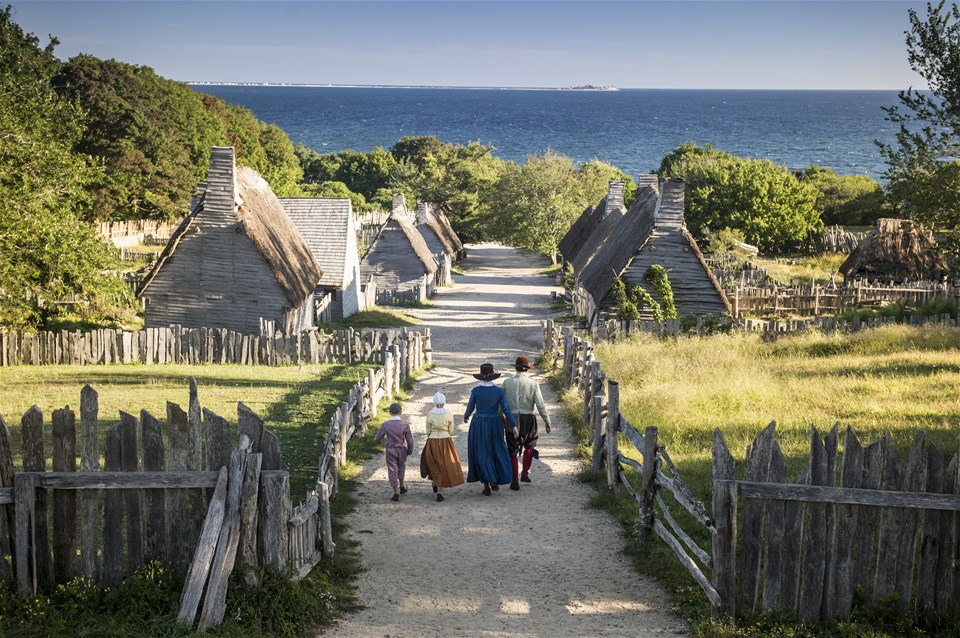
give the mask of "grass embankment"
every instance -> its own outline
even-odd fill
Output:
[[[652,424],[659,427],[659,442],[667,449],[685,481],[709,506],[711,487],[711,447],[714,427],[720,428],[742,474],[746,447],[769,421],[776,421],[779,443],[786,457],[791,478],[807,462],[811,424],[823,435],[838,421],[841,425],[841,452],[843,430],[850,424],[865,445],[889,431],[905,456],[917,428],[921,428],[949,459],[960,447],[957,429],[960,417],[960,330],[895,326],[848,335],[827,336],[813,333],[766,342],[756,335],[722,335],[700,339],[658,340],[645,337],[597,345],[596,353],[608,378],[619,381],[621,412],[641,431]],[[912,636],[911,618],[866,611],[852,623],[810,630],[786,618],[763,618],[739,630],[710,624],[706,599],[664,543],[656,541],[641,552],[634,553],[639,570],[662,579],[675,592],[678,612],[691,620],[698,636],[820,635],[843,636]],[[609,508],[630,533],[638,515],[631,497],[612,498],[600,490],[595,502]],[[699,531],[695,538],[709,551],[711,539],[685,512],[679,512],[685,530]],[[578,419],[583,407],[573,391],[564,397],[571,419]],[[936,628],[927,628],[926,636],[936,634]],[[622,453],[633,448],[622,442]]]
[[[325,323],[318,326],[327,332],[331,332],[351,328],[358,330],[366,329],[373,330],[399,328],[413,326],[419,323],[418,319],[399,310],[382,307],[355,313],[340,323]]]
[[[291,474],[291,490],[295,503],[314,482],[321,447],[333,412],[361,373],[361,368],[335,365],[294,367],[192,366],[60,366],[0,368],[0,414],[8,421],[15,446],[19,447],[19,418],[34,403],[43,410],[48,426],[52,409],[69,405],[77,409],[81,387],[89,382],[99,393],[101,432],[118,419],[119,409],[138,415],[143,408],[165,422],[167,400],[188,408],[190,376],[198,380],[200,404],[229,420],[236,432],[236,403],[241,401],[257,413],[280,439],[283,462]],[[11,588],[0,587],[0,636],[191,636],[194,632],[175,623],[184,578],[152,564],[114,589],[102,591],[78,581],[32,601],[22,601]],[[332,559],[323,561],[306,579],[298,583],[265,574],[262,588],[249,590],[239,581],[231,581],[224,624],[207,635],[257,638],[262,637],[315,635],[315,625],[331,622],[334,616],[356,605],[350,583],[359,566],[352,544],[341,536],[339,520],[354,506],[351,480],[360,473],[360,462],[376,449],[370,436],[349,441],[349,461],[341,467],[341,494],[332,504],[337,551]]]

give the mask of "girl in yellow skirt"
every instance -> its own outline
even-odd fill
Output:
[[[445,396],[438,392],[433,397],[435,407],[426,415],[426,431],[428,438],[422,454],[421,471],[422,478],[430,478],[437,502],[442,502],[444,498],[441,492],[443,488],[456,486],[465,483],[462,469],[452,436],[454,429],[454,421],[452,413],[445,408]]]

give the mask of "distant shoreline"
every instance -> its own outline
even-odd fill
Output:
[[[236,82],[220,82],[188,81],[184,83],[190,86],[228,86],[261,87],[321,88],[363,88],[386,89],[440,89],[463,90],[496,90],[519,91],[581,91],[614,92],[621,90],[616,87],[601,85],[594,86],[590,85],[562,87],[514,87],[480,86],[406,85],[371,85],[347,84],[280,83]]]
[[[580,87],[515,87],[481,86],[421,85],[377,85],[343,84],[285,83],[238,82],[185,81],[184,84],[195,87],[209,86],[214,87],[224,87],[309,88],[364,89],[455,90],[525,91],[548,92],[608,92],[637,91],[744,92],[780,92],[784,93],[825,92],[887,93],[899,91],[901,89],[863,89],[857,88],[849,89],[827,88],[665,88],[661,87],[639,88],[598,87],[594,88]]]

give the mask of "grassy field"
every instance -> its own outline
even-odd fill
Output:
[[[188,407],[190,376],[198,381],[201,405],[227,418],[236,432],[236,404],[240,401],[252,408],[279,437],[284,465],[291,472],[291,493],[295,502],[315,481],[320,448],[333,413],[364,368],[332,365],[295,367],[203,366],[60,366],[0,368],[0,413],[9,424],[15,447],[19,448],[19,419],[33,403],[42,409],[48,424],[52,409],[68,405],[78,407],[80,389],[88,382],[98,391],[102,431],[117,421],[120,409],[137,414],[142,407],[165,421],[166,400]],[[196,632],[175,622],[184,578],[150,564],[115,588],[102,591],[78,580],[30,602],[19,598],[9,582],[0,583],[0,636],[62,636],[118,637],[196,636]],[[372,431],[365,437],[352,439],[348,445],[348,461],[340,467],[340,496],[331,503],[337,551],[332,559],[324,560],[304,581],[294,582],[265,573],[260,589],[248,589],[237,577],[229,585],[225,623],[204,635],[252,638],[314,636],[317,624],[328,624],[338,615],[356,607],[353,579],[360,566],[354,543],[342,536],[342,517],[355,505],[353,480],[359,473],[362,461],[378,449],[372,442]]]
[[[652,424],[659,427],[659,442],[666,448],[687,484],[709,505],[711,485],[711,446],[714,428],[719,426],[742,474],[746,447],[769,421],[777,421],[778,438],[792,477],[807,461],[811,424],[823,435],[839,421],[842,434],[847,425],[853,426],[862,443],[869,443],[888,430],[905,455],[917,428],[922,428],[945,455],[954,455],[960,445],[960,329],[919,329],[897,326],[842,336],[809,334],[768,342],[755,335],[722,335],[701,339],[658,340],[644,337],[598,345],[596,353],[608,378],[619,381],[621,409],[628,420],[641,431]],[[913,635],[896,624],[911,621],[904,617],[892,619],[893,627],[876,626],[876,616],[848,631],[833,626],[824,633],[812,633],[787,621],[782,631],[721,629],[706,622],[709,612],[705,598],[667,547],[658,541],[635,556],[640,569],[664,580],[675,593],[679,612],[692,620],[699,635],[819,635],[882,636]],[[596,503],[609,508],[629,530],[634,525],[638,511],[631,498],[611,499],[601,491]],[[583,409],[571,391],[564,398],[572,417]],[[702,547],[711,547],[705,531],[697,535]],[[685,529],[695,529],[691,518],[682,515]],[[622,442],[621,452],[633,448]]]
[[[822,284],[829,284],[833,278],[838,285],[843,282],[843,275],[837,273],[839,267],[847,258],[848,254],[825,253],[820,255],[806,256],[801,256],[791,259],[773,259],[757,258],[751,259],[755,264],[767,270],[771,277],[779,283],[786,284],[796,281],[807,283],[815,282]]]
[[[81,387],[88,383],[98,392],[101,432],[118,421],[120,410],[139,416],[141,408],[165,422],[167,400],[187,409],[189,402],[189,377],[196,378],[201,405],[227,419],[236,433],[237,402],[242,402],[259,415],[280,439],[283,464],[291,472],[291,493],[297,495],[313,484],[320,451],[332,414],[361,374],[366,375],[362,368],[334,365],[292,367],[212,366],[167,365],[163,366],[114,365],[110,366],[29,366],[0,368],[0,414],[10,427],[15,449],[19,450],[19,425],[22,414],[35,404],[43,411],[48,427],[53,409],[69,406],[78,412]]]

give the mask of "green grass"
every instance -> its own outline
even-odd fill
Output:
[[[417,325],[420,320],[397,309],[379,307],[372,310],[365,310],[352,315],[342,322],[320,324],[319,327],[328,332],[349,328],[360,329],[400,328]]]
[[[117,422],[121,410],[138,416],[143,408],[165,423],[167,400],[187,409],[189,402],[189,377],[196,378],[201,405],[228,420],[236,432],[237,403],[242,402],[264,419],[266,426],[279,437],[284,466],[291,472],[291,494],[300,495],[313,483],[320,451],[333,412],[346,397],[351,385],[366,374],[365,368],[334,365],[292,367],[212,366],[166,365],[162,366],[113,365],[109,366],[25,366],[0,368],[0,414],[10,427],[15,451],[19,449],[19,426],[21,415],[33,405],[37,405],[44,414],[48,429],[53,409],[69,406],[78,412],[81,387],[88,383],[98,392],[101,437],[106,428]]]
[[[825,253],[820,255],[802,256],[790,259],[774,259],[754,258],[752,262],[768,271],[772,279],[783,284],[789,284],[793,282],[829,284],[831,280],[831,275],[835,275],[834,279],[838,285],[842,283],[844,277],[836,272],[849,255],[833,253]]]
[[[91,383],[99,393],[101,431],[116,421],[118,409],[138,414],[141,406],[164,420],[167,399],[187,407],[189,396],[188,378],[192,376],[198,380],[201,404],[230,420],[235,433],[237,401],[242,401],[265,419],[266,425],[279,436],[284,466],[291,471],[291,493],[295,501],[314,483],[320,450],[332,414],[365,368],[341,366],[313,366],[281,368],[228,366],[52,366],[0,368],[0,411],[10,424],[15,446],[19,446],[19,415],[34,403],[48,416],[52,409],[68,404],[76,408],[83,383]],[[357,608],[354,578],[361,568],[356,543],[343,538],[343,517],[356,506],[354,479],[359,475],[363,459],[383,449],[372,443],[374,427],[364,436],[348,441],[348,461],[340,467],[340,495],[330,503],[337,549],[333,558],[323,560],[305,580],[296,583],[264,572],[262,587],[251,590],[234,578],[229,588],[224,623],[206,635],[256,638],[314,636],[318,625],[331,623],[336,616]],[[120,637],[193,636],[198,634],[175,623],[184,578],[152,563],[113,589],[102,591],[79,580],[32,600],[22,600],[8,584],[0,584],[0,636],[92,636]]]
[[[666,448],[687,484],[709,507],[711,487],[711,447],[714,427],[720,428],[742,475],[746,447],[769,421],[777,421],[778,442],[787,459],[791,477],[807,462],[811,424],[822,434],[839,421],[842,435],[847,425],[852,425],[864,445],[888,430],[904,455],[921,427],[949,460],[960,445],[956,430],[960,415],[960,329],[916,328],[893,326],[847,335],[805,334],[769,342],[756,335],[720,335],[699,339],[658,340],[642,336],[597,346],[596,353],[608,378],[619,382],[621,411],[638,430],[654,424],[659,429],[659,443]],[[627,547],[641,571],[658,577],[674,594],[676,611],[691,621],[698,636],[890,636],[913,635],[910,617],[866,609],[852,623],[808,629],[791,619],[772,615],[751,619],[737,628],[710,623],[707,600],[665,544],[657,540],[638,552],[631,538],[637,517],[636,503],[626,494],[614,498],[601,489],[594,503],[607,509],[625,526]],[[683,527],[709,550],[710,536],[683,511],[672,509]],[[572,422],[579,421],[583,404],[573,391],[563,395]],[[620,452],[640,458],[622,438]],[[926,627],[927,635],[937,635],[944,627]]]

